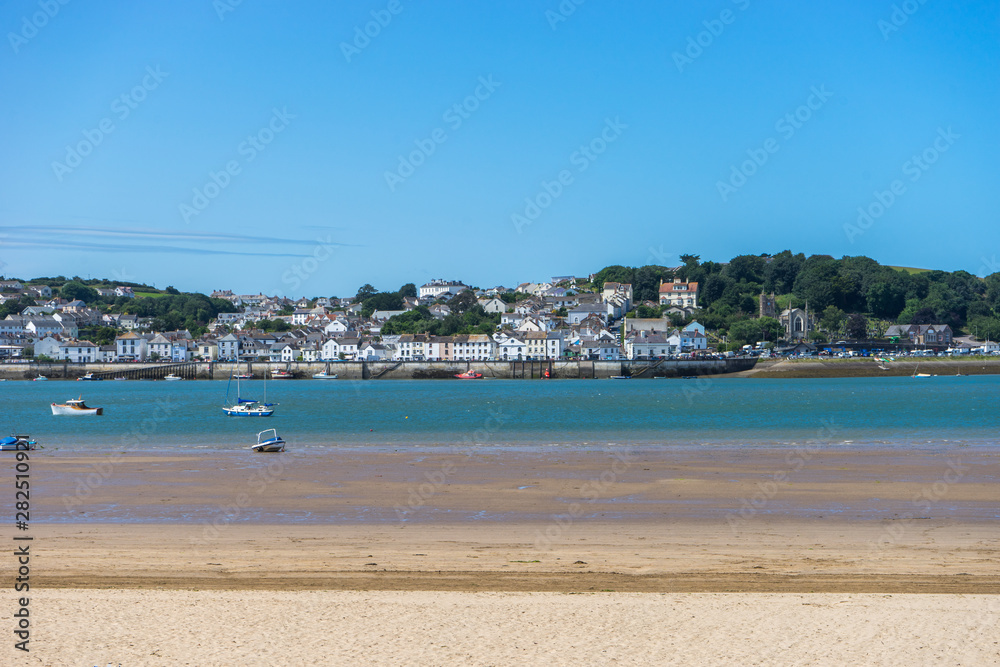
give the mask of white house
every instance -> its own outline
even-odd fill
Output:
[[[446,295],[454,295],[470,288],[466,285],[457,281],[448,281],[439,279],[435,279],[423,285],[418,290],[418,297],[422,299],[427,298],[437,298]]]
[[[453,337],[452,359],[464,361],[483,361],[495,359],[497,344],[490,336],[483,334],[473,334],[469,335],[458,335]]]
[[[524,360],[527,353],[527,346],[525,340],[512,337],[508,337],[498,344],[498,358],[504,360]]]
[[[20,316],[14,315],[8,315],[6,319],[0,320],[0,336],[6,337],[19,336],[24,333],[24,321]]]
[[[605,304],[581,304],[568,311],[567,320],[568,324],[578,324],[591,315],[599,317],[602,321],[606,321],[607,315],[607,308]]]
[[[344,319],[338,318],[326,325],[323,330],[327,335],[336,336],[344,336],[350,329],[348,322]]]
[[[675,349],[664,334],[649,333],[645,331],[641,331],[636,335],[625,340],[625,351],[628,359],[637,359],[663,357],[672,354]]]
[[[597,340],[598,350],[598,358],[601,360],[613,360],[611,361],[623,360],[624,356],[620,347],[617,341],[605,340]]]
[[[221,360],[238,360],[240,349],[240,342],[236,335],[229,333],[217,340],[217,358]]]
[[[687,352],[707,349],[707,339],[705,335],[695,330],[686,330],[680,331],[675,330],[666,338],[673,348],[682,352]]]
[[[331,338],[323,343],[320,352],[320,360],[355,359],[358,353],[358,346],[359,342],[357,338]]]
[[[358,358],[367,361],[382,361],[388,357],[388,351],[385,346],[377,343],[370,342],[366,342],[359,347]]]
[[[505,313],[507,309],[507,303],[498,298],[492,298],[488,299],[482,299],[477,303],[488,313],[494,314],[499,313]]]
[[[159,360],[171,359],[171,352],[172,342],[162,334],[157,334],[153,339],[148,342],[148,353],[151,359],[154,357]]]
[[[219,347],[217,342],[213,340],[204,340],[198,342],[195,349],[196,355],[206,360],[213,361],[219,359],[218,355]]]
[[[677,277],[671,282],[661,282],[659,289],[659,301],[660,305],[668,305],[687,308],[698,308],[697,298],[699,286],[697,282],[683,283]]]
[[[89,341],[83,340],[81,341],[69,341],[64,343],[61,347],[60,351],[64,358],[70,361],[80,363],[92,363],[98,361],[100,356],[100,347]]]
[[[116,349],[116,356],[118,360],[123,361],[132,360],[145,361],[148,354],[148,343],[147,339],[131,331],[115,338]]]

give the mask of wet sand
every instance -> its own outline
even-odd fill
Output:
[[[433,451],[394,453],[359,450],[318,456],[207,453],[174,455],[125,454],[119,457],[74,455],[34,456],[32,505],[39,556],[38,583],[43,586],[127,586],[183,587],[186,579],[198,587],[473,590],[598,590],[616,576],[615,590],[807,590],[993,592],[996,583],[991,565],[1000,547],[1000,456],[990,451],[712,450],[624,451],[484,453],[472,456]],[[106,568],[109,557],[117,564],[113,573]],[[595,587],[581,585],[590,576]]]
[[[660,451],[479,453],[346,451],[321,456],[206,453],[98,455],[32,454],[32,593],[36,648],[30,660],[4,647],[4,664],[417,664],[559,664],[738,663],[742,664],[988,662],[999,659],[998,645],[988,631],[997,621],[1000,456],[990,451],[824,450],[673,449]],[[12,577],[13,559],[0,559],[1,576]]]

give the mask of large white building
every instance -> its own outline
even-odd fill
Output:
[[[419,287],[418,292],[419,298],[437,298],[446,295],[456,295],[470,287],[460,282],[454,281],[447,281],[439,279],[435,279]]]
[[[659,288],[659,301],[660,305],[668,305],[686,308],[697,308],[698,282],[682,282],[676,278],[671,282],[662,282]]]

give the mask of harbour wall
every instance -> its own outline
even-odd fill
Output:
[[[757,358],[710,360],[610,361],[553,360],[519,361],[341,361],[319,362],[242,362],[238,364],[227,362],[149,363],[96,363],[84,364],[65,362],[0,364],[0,378],[10,380],[31,380],[41,375],[51,380],[74,380],[89,373],[106,380],[118,378],[160,380],[170,373],[185,379],[225,380],[232,373],[244,373],[260,379],[278,369],[291,374],[291,379],[310,379],[317,373],[337,374],[339,380],[419,379],[454,379],[455,375],[470,370],[480,373],[486,378],[515,379],[541,379],[547,370],[551,379],[605,379],[614,377],[649,378],[731,374],[753,370]]]

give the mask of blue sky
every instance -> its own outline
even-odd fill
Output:
[[[883,263],[984,273],[1000,270],[996,162],[1000,140],[1000,5],[994,2],[830,2],[765,4],[754,0],[632,3],[534,1],[517,3],[370,1],[346,3],[208,0],[144,3],[10,0],[0,10],[5,43],[0,46],[0,272],[9,276],[78,275],[147,282],[196,292],[222,288],[292,296],[351,295],[366,281],[385,290],[442,276],[485,287],[594,271],[610,264],[677,264],[682,253],[722,262],[737,254],[781,251],[870,256]]]

